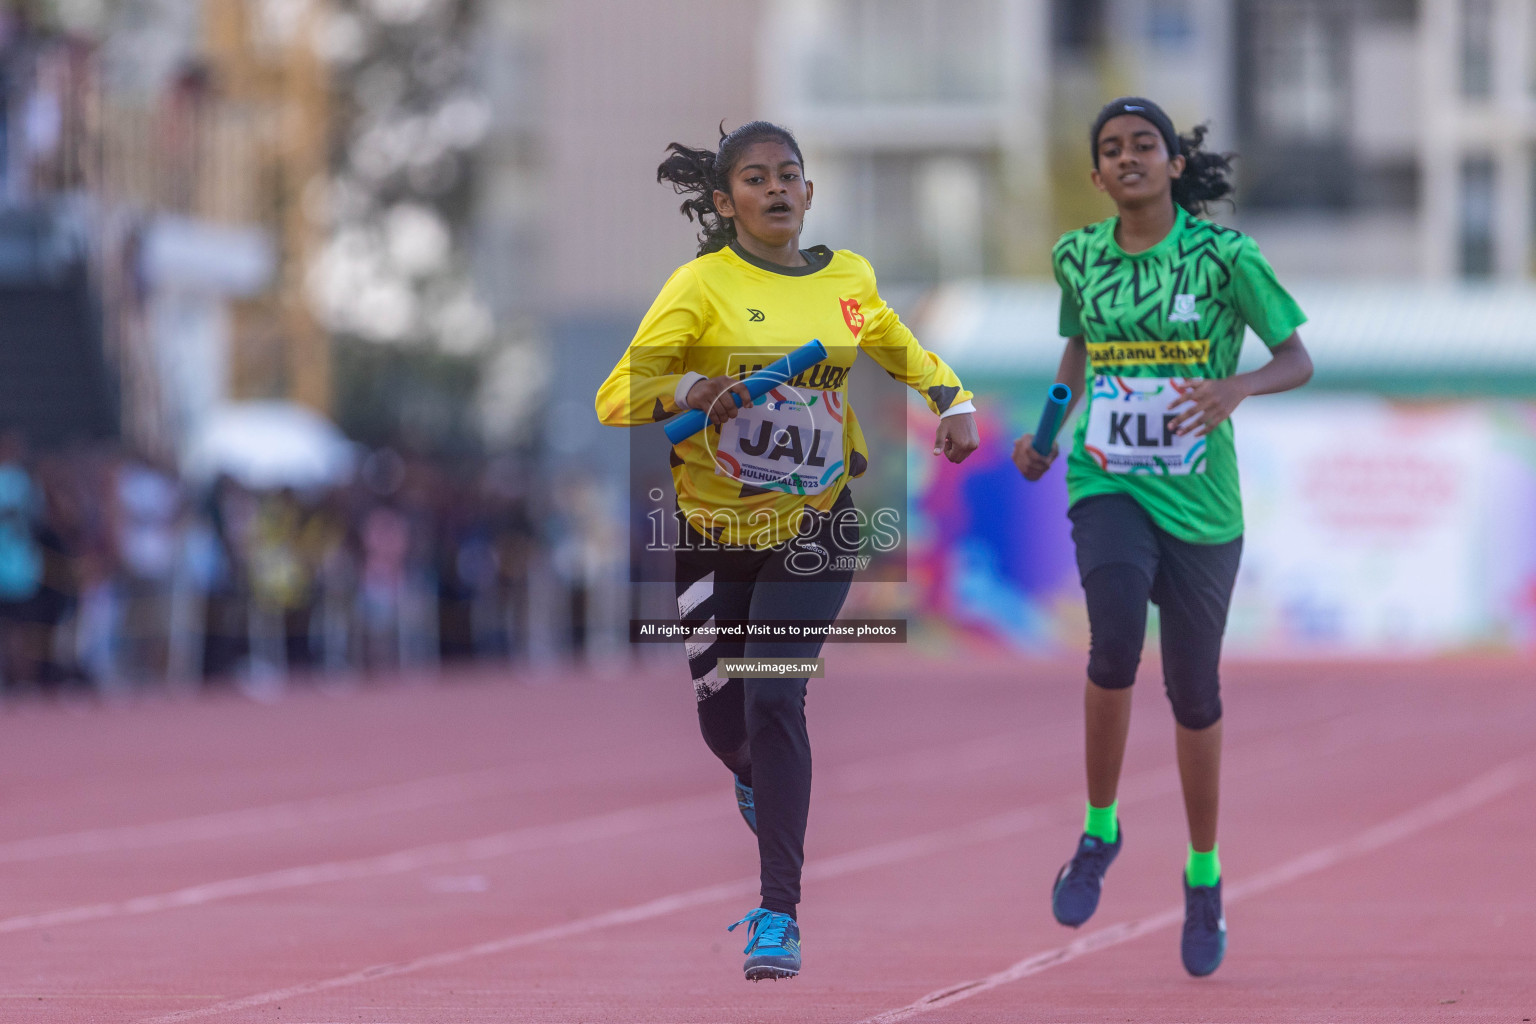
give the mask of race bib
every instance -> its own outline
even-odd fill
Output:
[[[1179,414],[1189,385],[1195,378],[1096,376],[1094,380],[1084,451],[1106,471],[1119,474],[1183,475],[1204,472],[1208,438],[1174,434],[1171,425]]]
[[[780,386],[757,400],[752,408],[743,410],[722,429],[715,457],[717,473],[760,488],[811,496],[824,492],[844,474],[842,393],[835,391],[820,391]]]

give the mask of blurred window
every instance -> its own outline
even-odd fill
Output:
[[[879,270],[882,282],[917,283],[975,275],[989,270],[987,210],[998,207],[995,162],[981,153],[947,152],[902,154],[850,154],[823,175],[830,182],[836,180],[835,195],[828,193],[829,201],[835,203],[823,228],[834,232],[839,243],[869,256]]]
[[[1536,145],[1528,148],[1528,157],[1526,167],[1527,177],[1530,244],[1528,251],[1527,276],[1536,277]]]
[[[1379,25],[1393,24],[1410,27],[1416,26],[1419,15],[1419,0],[1355,0],[1365,17],[1372,22]]]
[[[1459,206],[1461,271],[1464,277],[1479,278],[1491,276],[1494,269],[1494,225],[1496,194],[1496,177],[1494,161],[1489,155],[1466,157],[1461,166]]]
[[[1072,56],[1087,56],[1102,48],[1106,40],[1107,30],[1105,0],[1053,0],[1051,21],[1054,48],[1057,52]]]
[[[817,101],[840,103],[928,103],[987,102],[1001,100],[1004,84],[1004,61],[1009,58],[1004,43],[1003,0],[821,0],[822,31],[812,48],[810,95]]]
[[[1193,14],[1188,0],[1150,0],[1147,15],[1147,35],[1150,41],[1157,45],[1170,48],[1185,46],[1193,42],[1196,35]]]
[[[1493,0],[1461,0],[1461,70],[1462,94],[1468,98],[1479,99],[1491,97],[1493,78],[1493,61],[1494,7]]]
[[[978,275],[983,270],[984,226],[986,191],[985,170],[977,159],[955,155],[934,157],[924,161],[917,170],[917,198],[927,244],[937,256],[939,278],[946,279]]]
[[[1254,110],[1264,135],[1302,142],[1328,142],[1344,136],[1347,109],[1346,52],[1349,36],[1337,9],[1321,3],[1269,3],[1255,6],[1256,31],[1253,52]]]
[[[1257,206],[1345,206],[1352,200],[1349,136],[1351,101],[1349,67],[1355,13],[1354,4],[1337,0],[1246,0],[1239,6],[1238,31],[1240,124],[1243,132],[1242,199]]]

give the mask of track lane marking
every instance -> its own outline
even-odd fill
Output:
[[[474,839],[447,841],[349,860],[321,862],[198,884],[164,892],[0,918],[0,935],[190,908],[216,902],[312,886],[395,876],[427,868],[451,866],[552,847],[615,839],[660,827],[670,827],[709,819],[723,805],[715,793],[606,812],[573,820],[518,828]],[[1310,740],[1300,745],[1286,732],[1253,755],[1253,763],[1234,765],[1232,770],[1245,773],[1259,770],[1261,764],[1288,767],[1301,751],[1322,755],[1371,740],[1381,741],[1415,735],[1420,731],[1409,722],[1390,722],[1364,712],[1324,719]],[[1175,767],[1165,765],[1134,775],[1122,784],[1122,803],[1152,798],[1177,790]],[[972,754],[954,763],[961,772],[990,765],[993,737],[947,748]],[[833,777],[832,791],[857,793],[866,788],[867,779],[860,770]],[[943,772],[927,753],[913,760],[930,778]],[[1037,810],[1067,797],[1060,795],[1034,804]],[[852,763],[854,770],[889,758]]]
[[[236,839],[286,828],[321,826],[546,788],[550,780],[542,774],[536,778],[516,776],[522,765],[423,778],[350,792],[135,825],[104,827],[0,842],[0,864],[29,862],[66,856],[109,853],[203,841]],[[943,772],[952,774],[1001,767],[1040,752],[1016,731],[901,756],[872,758],[832,770],[845,775],[836,787],[849,793],[871,789],[883,779],[924,779]]]
[[[0,841],[0,864],[168,846],[194,842],[235,839],[279,829],[326,825],[545,788],[552,773],[558,782],[568,780],[555,771],[532,778],[515,776],[527,765],[509,766],[427,777],[367,789],[134,825],[112,826]],[[861,792],[902,781],[924,781],[938,776],[1000,768],[1048,754],[1076,751],[1077,741],[1058,743],[1063,731],[1055,725],[1041,725],[1036,729],[1016,730],[905,754],[874,757],[848,763],[834,770],[835,788],[846,793]],[[1354,717],[1349,711],[1322,719],[1290,723],[1286,729],[1314,728]]]
[[[212,902],[315,885],[385,877],[435,867],[488,859],[557,846],[609,840],[659,827],[675,826],[717,815],[722,804],[718,793],[634,807],[563,822],[518,828],[474,839],[430,844],[374,856],[304,865],[200,884],[166,892],[0,919],[0,935],[42,928],[139,915],[207,904]]]
[[[0,842],[0,863],[17,863],[74,855],[115,852],[198,841],[239,838],[276,829],[336,823],[501,795],[529,788],[530,780],[508,777],[515,769],[509,767],[435,776],[351,792],[165,820],[146,824],[105,827]]]
[[[141,1024],[171,1024],[231,1013],[380,979],[449,966],[530,946],[645,921],[691,908],[755,896],[761,881],[754,877],[697,888],[621,909],[401,962],[374,965],[328,979],[313,981],[144,1020]],[[1040,824],[1051,823],[1080,812],[1076,794],[1070,797],[1060,796],[1026,807],[953,828],[882,843],[818,860],[804,868],[804,881],[826,881],[868,869],[892,865],[983,842],[1013,838]],[[1385,724],[1378,715],[1363,713],[1323,721],[1323,735],[1300,745],[1291,737],[1275,743],[1250,763],[1234,766],[1234,774],[1262,773],[1291,765],[1302,754],[1318,755],[1358,747],[1368,739],[1391,739],[1422,732]],[[1165,765],[1133,775],[1122,783],[1122,804],[1128,805],[1179,793],[1176,766]]]
[[[230,1013],[385,978],[448,966],[529,946],[657,918],[691,908],[756,896],[761,880],[754,876],[673,894],[633,906],[406,961],[374,965],[338,976],[147,1019],[143,1024],[168,1024]],[[804,869],[805,881],[825,881],[859,871],[930,855],[980,841],[1012,837],[1047,819],[1049,813],[1032,807],[975,822],[969,825],[875,845],[824,859]]]
[[[1506,763],[1451,792],[1430,801],[1344,841],[1313,850],[1235,884],[1222,895],[1224,905],[1260,895],[1282,885],[1322,871],[1354,857],[1373,852],[1481,807],[1531,779],[1536,772],[1536,760],[1521,758]],[[1183,922],[1183,906],[1176,906],[1137,920],[1106,927],[1058,948],[1033,955],[987,977],[944,987],[910,1004],[865,1019],[861,1024],[890,1024],[949,1006],[1090,954],[1122,944]]]
[[[216,902],[312,886],[381,878],[554,847],[607,840],[707,819],[720,812],[719,794],[712,793],[632,807],[562,822],[523,827],[473,839],[442,842],[366,857],[304,865],[192,885],[164,892],[0,918],[0,935],[190,908]],[[1371,739],[1382,740],[1418,732],[1363,713],[1324,720],[1312,742],[1301,747],[1321,755]],[[1122,803],[1154,798],[1177,790],[1176,768],[1164,765],[1130,777],[1122,785]],[[1257,771],[1262,764],[1287,765],[1298,755],[1297,740],[1287,735],[1258,752],[1253,764],[1235,765],[1233,771]],[[862,792],[865,782],[858,771],[834,780],[833,791]],[[982,756],[991,739],[959,745]],[[988,760],[985,756],[957,761],[963,771]],[[1036,812],[1068,797],[1060,795],[1034,804]]]
[[[610,840],[656,828],[670,827],[711,818],[729,803],[717,792],[682,799],[645,804],[563,822],[517,828],[474,839],[435,843],[379,855],[305,865],[193,885],[171,891],[0,918],[0,935],[197,906],[219,901],[315,885],[399,875],[418,870],[489,859],[556,846]],[[872,766],[894,770],[898,776],[934,777],[946,765],[957,774],[996,766],[1003,735],[922,752],[904,772],[894,759],[882,758],[856,763],[834,777],[833,792],[856,793],[868,788]],[[1014,748],[1023,746],[1016,735],[1012,737]]]

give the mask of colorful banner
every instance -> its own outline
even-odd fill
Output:
[[[1233,655],[1266,658],[1421,656],[1479,649],[1536,649],[1536,405],[1525,403],[1408,404],[1363,395],[1261,397],[1242,406],[1235,423],[1247,523],[1243,565],[1233,600],[1226,650]],[[1074,565],[1062,463],[1037,485],[1023,481],[1009,460],[1012,439],[1025,431],[1039,404],[983,395],[983,450],[959,467],[914,457],[914,579],[925,586],[925,603],[953,623],[1025,649],[1057,653],[1086,649],[1086,619]],[[911,448],[925,454],[932,424],[913,418]]]

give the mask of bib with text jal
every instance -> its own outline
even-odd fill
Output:
[[[752,408],[744,409],[721,429],[719,446],[715,454],[716,472],[760,488],[814,497],[834,485],[844,472],[842,395],[836,391],[822,391],[780,386],[758,399]]]

